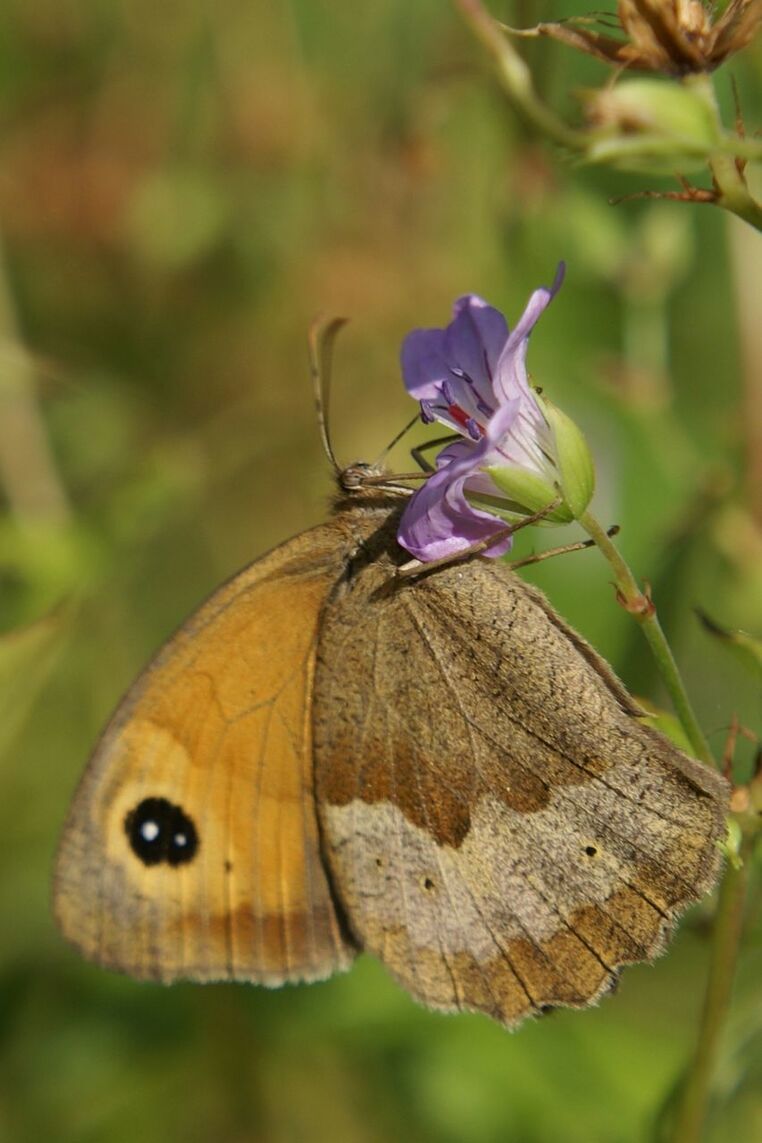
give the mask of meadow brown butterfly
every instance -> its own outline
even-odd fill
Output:
[[[554,612],[542,594],[500,563],[479,556],[399,577],[409,555],[397,545],[397,528],[409,491],[369,466],[358,464],[341,472],[332,519],[272,550],[216,592],[167,644],[127,694],[106,730],[76,792],[59,849],[55,879],[55,913],[63,934],[91,960],[140,978],[250,981],[266,985],[317,980],[347,967],[360,949],[376,954],[412,996],[433,1009],[481,1011],[510,1026],[551,1006],[588,1006],[611,987],[621,966],[657,955],[677,914],[711,887],[718,872],[727,784],[640,721],[638,708],[600,656]]]

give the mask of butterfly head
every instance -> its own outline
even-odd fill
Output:
[[[347,501],[382,504],[389,504],[390,500],[396,503],[405,499],[411,495],[411,491],[397,480],[394,475],[380,465],[367,463],[358,461],[337,472],[337,481],[339,493],[339,501],[345,504]]]
[[[350,494],[356,491],[375,485],[387,475],[381,467],[364,462],[358,461],[337,472],[337,480],[341,491]]]

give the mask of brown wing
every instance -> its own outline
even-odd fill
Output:
[[[349,964],[355,952],[341,932],[320,854],[312,775],[311,710],[316,639],[320,609],[339,573],[341,557],[334,525],[304,533],[262,558],[217,592],[170,641],[123,701],[92,758],[74,799],[58,854],[55,885],[55,912],[62,931],[89,958],[139,977],[250,980],[268,984],[324,977]]]
[[[610,987],[620,966],[658,954],[675,915],[711,887],[717,873],[726,793],[724,781],[637,721],[631,700],[598,655],[555,615],[543,597],[501,566],[482,560],[440,570],[389,591],[389,566],[365,569],[324,612],[316,675],[315,761],[318,802],[329,863],[353,932],[419,1000],[435,1008],[481,1010],[511,1025],[547,1006],[590,1004]]]

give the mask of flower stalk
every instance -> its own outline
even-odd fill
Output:
[[[579,522],[593,540],[613,570],[619,599],[626,610],[637,620],[648,642],[660,674],[669,694],[675,710],[696,757],[711,765],[715,764],[710,748],[697,719],[681,677],[672,651],[661,627],[655,606],[650,596],[641,590],[628,565],[606,531],[589,510],[579,517]]]
[[[731,213],[736,215],[757,230],[762,232],[762,205],[752,197],[745,180],[738,167],[735,157],[726,153],[716,152],[711,157],[709,161],[714,183],[718,191],[716,203]]]
[[[749,873],[748,855],[752,842],[748,836],[742,843],[735,859],[728,862],[720,889],[714,922],[710,964],[696,1048],[682,1088],[672,1139],[676,1143],[701,1143],[722,1031],[729,1008],[742,933],[744,904]],[[589,511],[579,520],[613,568],[619,595],[624,605],[640,623],[675,709],[696,756],[709,764],[715,762],[691,706],[671,650],[659,623],[654,604],[640,589],[623,557],[599,523]]]
[[[762,230],[762,206],[750,193],[737,150],[732,152],[724,148],[718,148],[712,152],[708,159],[708,164],[717,194],[716,203],[739,217],[758,230]],[[713,116],[720,136],[722,135],[722,124],[714,87],[709,77],[705,73],[690,77],[684,82],[700,95]],[[755,153],[754,158],[759,159],[759,155]],[[754,140],[757,145],[760,141]]]

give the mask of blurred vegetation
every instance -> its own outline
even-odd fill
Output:
[[[340,459],[375,458],[412,412],[398,379],[397,347],[409,327],[445,324],[453,298],[474,289],[516,319],[529,293],[567,259],[568,282],[537,330],[529,356],[534,378],[585,427],[599,464],[598,517],[622,525],[622,545],[635,571],[649,578],[704,727],[719,754],[733,714],[761,733],[759,679],[695,618],[698,606],[723,628],[762,634],[762,350],[757,313],[762,267],[758,237],[709,208],[643,201],[611,207],[608,198],[670,182],[565,166],[516,122],[454,10],[441,0],[342,5],[326,0],[162,0],[5,0],[0,26],[0,1140],[75,1143],[419,1140],[630,1143],[647,1138],[690,1053],[706,965],[706,905],[692,911],[663,960],[625,972],[618,994],[587,1013],[560,1012],[510,1035],[480,1017],[441,1017],[421,1010],[365,957],[346,976],[310,988],[154,987],[111,976],[80,962],[55,933],[48,911],[50,862],[69,796],[99,729],[122,690],[173,627],[226,574],[325,514],[332,478],[320,450],[306,368],[305,330],[317,310],[353,317],[338,346],[331,426]],[[560,611],[608,656],[633,690],[663,702],[639,634],[615,604],[604,563],[588,552],[544,564],[531,573]],[[759,929],[745,945],[709,1140],[762,1138],[762,969]],[[606,72],[556,44],[527,45],[538,85],[561,107]],[[750,132],[759,125],[762,54],[758,44],[731,65]],[[492,8],[514,25],[573,13],[573,3],[513,3]],[[755,748],[742,740],[737,767],[747,774]],[[539,532],[527,544],[566,542],[569,534]],[[717,85],[732,108],[728,74]],[[402,445],[392,459],[410,468]]]

